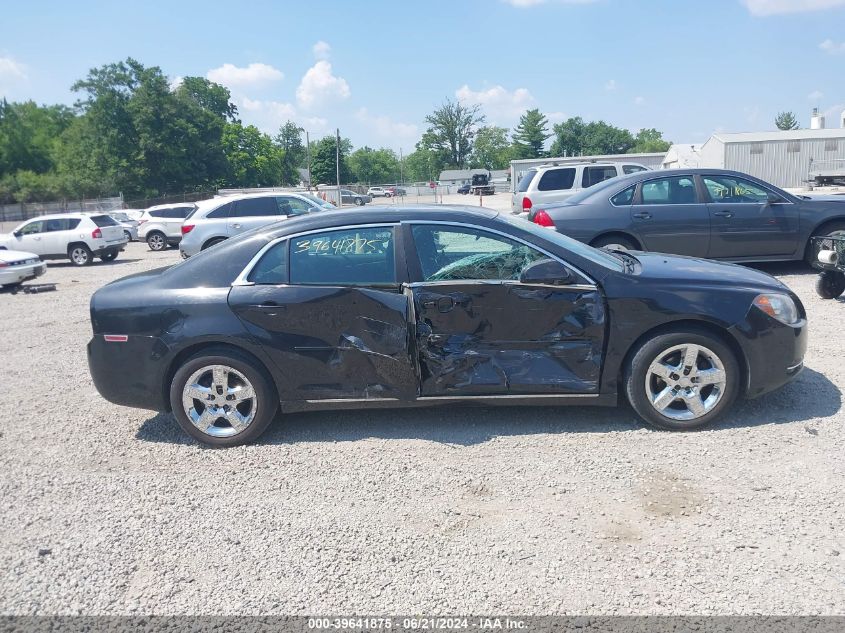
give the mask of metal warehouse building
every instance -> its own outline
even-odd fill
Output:
[[[842,163],[845,158],[845,129],[802,129],[798,130],[751,133],[716,133],[699,150],[699,160],[702,167],[724,168],[747,173],[778,186],[794,188],[805,186],[820,166]]]
[[[555,164],[562,165],[594,162],[609,163],[634,163],[642,165],[649,169],[660,169],[665,156],[665,153],[639,153],[633,154],[598,155],[590,156],[566,157],[534,159],[511,160],[511,189],[513,190],[527,170],[531,168],[549,164]]]

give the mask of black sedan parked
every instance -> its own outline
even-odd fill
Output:
[[[788,288],[767,274],[729,264],[668,255],[615,253],[598,250],[513,216],[463,207],[415,207],[308,215],[242,234],[173,267],[126,277],[97,290],[90,303],[94,335],[88,347],[90,369],[99,393],[116,404],[172,412],[185,432],[210,445],[229,446],[257,439],[277,412],[370,407],[407,407],[449,403],[614,405],[622,393],[642,418],[663,429],[693,429],[714,420],[740,396],[754,397],[783,385],[801,371],[806,342],[805,308]]]
[[[845,232],[845,200],[817,200],[795,196],[753,177],[733,171],[710,169],[647,171],[613,178],[576,194],[564,202],[530,210],[529,219],[593,246],[653,251],[740,262],[790,260],[800,260],[809,257],[810,237]]]

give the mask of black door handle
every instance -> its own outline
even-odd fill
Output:
[[[733,212],[731,211],[717,211],[713,213],[713,215],[721,217],[729,218],[733,217]]]
[[[632,214],[634,218],[643,219],[651,219],[652,215],[648,212],[640,212]]]

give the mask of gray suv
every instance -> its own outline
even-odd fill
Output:
[[[182,238],[179,245],[182,258],[188,258],[205,249],[243,232],[292,217],[316,211],[335,209],[334,205],[309,194],[303,193],[257,193],[219,197],[198,203],[197,208],[184,222],[181,228]]]

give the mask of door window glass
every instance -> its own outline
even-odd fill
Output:
[[[768,199],[768,192],[750,181],[739,178],[723,176],[703,176],[702,179],[713,202],[718,203],[740,204],[744,203],[753,204],[765,203]]]
[[[311,210],[312,206],[306,202],[298,198],[290,197],[278,197],[276,198],[280,215],[292,216],[305,214]]]
[[[279,213],[275,197],[266,196],[264,197],[248,198],[237,201],[232,212],[230,212],[230,217],[246,217],[269,216],[277,216]]]
[[[411,229],[424,281],[467,280],[517,280],[524,269],[533,263],[542,259],[548,259],[547,255],[525,245],[501,236],[491,234],[481,230],[430,225],[417,225]]]
[[[591,166],[586,168],[585,166],[582,178],[582,187],[587,188],[616,176],[617,174],[615,166]]]
[[[173,218],[186,219],[194,211],[196,207],[192,206],[181,206],[179,207],[175,207],[171,210],[174,212]]]
[[[290,281],[294,284],[339,285],[372,285],[396,283],[393,230],[388,227],[370,227],[315,233],[291,239],[290,254]]]
[[[616,206],[626,206],[632,204],[633,199],[636,186],[634,185],[618,193],[611,198],[611,203]]]
[[[285,284],[288,282],[287,267],[287,241],[282,241],[269,249],[259,261],[248,276],[248,280],[257,284],[267,284],[274,285]]]
[[[680,176],[650,180],[642,184],[641,194],[642,204],[691,204],[697,202],[694,182],[691,176]]]
[[[22,235],[28,235],[35,234],[43,232],[43,221],[34,221],[36,222],[31,222],[23,226],[19,231]]]
[[[57,232],[61,231],[72,230],[76,228],[80,222],[80,218],[55,218],[44,221],[43,228],[43,232]]]
[[[576,170],[573,168],[566,168],[564,169],[552,169],[545,172],[542,176],[538,185],[538,190],[542,191],[561,190],[566,190],[571,189],[574,183]]]
[[[221,206],[207,214],[206,218],[214,219],[227,218],[229,215],[234,203],[230,202]]]

